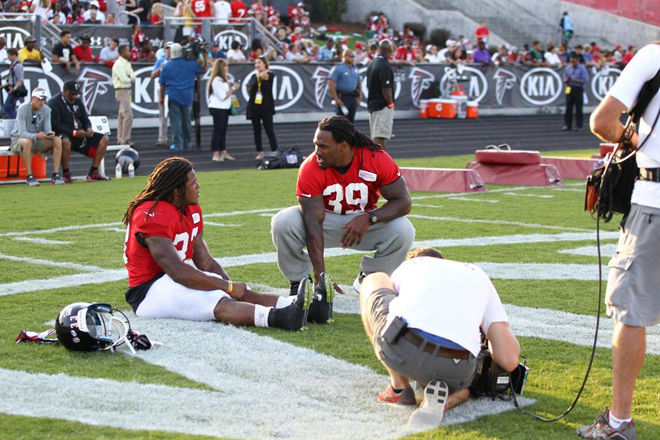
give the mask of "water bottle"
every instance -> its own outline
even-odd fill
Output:
[[[115,178],[117,179],[121,179],[122,177],[122,168],[120,163],[117,163],[115,169]]]
[[[131,178],[135,177],[135,168],[132,162],[128,164],[128,176]]]

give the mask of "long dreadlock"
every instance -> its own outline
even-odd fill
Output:
[[[384,150],[382,146],[374,141],[368,136],[362,132],[345,117],[340,115],[333,116],[327,117],[318,123],[318,129],[332,133],[332,137],[336,143],[346,142],[351,146],[361,148],[366,148],[372,151]]]
[[[188,160],[182,157],[173,157],[165,160],[158,164],[151,174],[146,187],[128,204],[128,207],[123,219],[123,224],[128,225],[137,206],[146,201],[155,201],[149,212],[149,214],[154,210],[159,200],[167,200],[173,196],[174,190],[179,189],[179,205],[181,210],[185,209],[185,196],[188,173],[193,169],[192,163]]]

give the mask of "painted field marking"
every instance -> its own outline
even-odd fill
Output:
[[[225,227],[241,227],[244,225],[234,224],[229,224],[214,222],[204,221],[204,226],[210,225],[208,226]]]
[[[66,226],[54,228],[43,230],[36,230],[17,232],[10,232],[0,233],[0,237],[16,237],[30,235],[35,235],[48,234],[75,230],[88,229],[102,228],[106,227],[123,226],[123,223],[119,222],[114,222],[112,223],[104,223],[94,224],[78,225]]]
[[[598,255],[596,246],[586,246],[577,248],[560,250],[557,252],[566,254],[586,256],[595,257]],[[610,258],[616,253],[617,245],[616,243],[611,243],[607,244],[601,244],[601,256],[604,258]]]
[[[457,197],[452,197],[447,199],[449,200],[464,201],[474,202],[491,203],[499,203],[499,201],[497,200],[486,199],[480,198]]]
[[[412,207],[415,208],[443,208],[443,205],[433,205],[417,204],[413,204]]]
[[[470,219],[450,217],[444,217],[428,216],[416,214],[408,214],[407,217],[421,219],[443,221],[451,221],[467,223],[485,224],[506,225],[544,229],[585,232],[590,231],[587,229],[556,226],[535,224],[502,220],[492,220]]]
[[[546,190],[555,190],[559,187],[539,187],[520,186],[514,187],[502,188],[493,190],[489,190],[485,193],[481,192],[465,193],[460,194],[461,197],[476,196],[480,196],[497,193],[504,193],[516,191],[535,189]],[[439,194],[419,196],[413,196],[411,200],[419,200],[437,198],[447,198],[456,197],[456,194],[452,193],[446,193],[444,194]],[[584,186],[584,183],[567,183],[562,187]]]
[[[257,215],[260,217],[271,218],[272,218],[277,214],[275,213],[262,213]]]
[[[203,215],[204,218],[223,217],[236,216],[249,214],[268,213],[266,212],[280,211],[287,208],[268,208],[264,209],[261,209],[242,211],[222,212],[206,214]]]
[[[514,196],[521,197],[528,197],[539,198],[550,199],[555,197],[552,195],[547,195],[529,194],[510,192],[505,192],[504,195]]]
[[[569,188],[556,188],[555,191],[570,192],[584,193],[585,191],[581,189]]]
[[[87,272],[102,271],[105,270],[97,266],[85,265],[67,262],[59,262],[48,260],[35,258],[14,256],[0,253],[0,260],[6,260],[23,263],[56,267],[78,270]]]
[[[12,239],[15,241],[20,241],[46,245],[66,245],[74,243],[70,241],[65,241],[51,240],[39,238],[25,237],[16,237]]]
[[[126,233],[126,229],[124,228],[105,228],[103,229],[104,231],[115,232]]]

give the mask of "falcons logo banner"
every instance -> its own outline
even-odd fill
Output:
[[[101,95],[105,95],[112,86],[112,78],[107,74],[97,70],[89,68],[85,68],[77,80],[81,83],[82,89],[82,94],[81,96],[86,110],[90,115],[91,113],[97,98]]]
[[[412,101],[415,106],[419,106],[419,101],[421,97],[423,91],[429,89],[435,80],[435,75],[434,75],[426,70],[418,68],[413,68],[410,72],[408,77],[411,81],[411,95]]]
[[[327,84],[330,72],[330,69],[322,67],[318,67],[313,74],[312,78],[315,82],[314,92],[315,96],[315,102],[319,108],[323,108],[323,104],[328,93]]]
[[[517,78],[515,74],[507,70],[499,68],[494,74],[493,78],[496,82],[496,100],[499,106],[503,105],[504,98],[506,91],[512,89],[517,81]]]

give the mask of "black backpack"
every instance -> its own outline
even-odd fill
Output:
[[[257,166],[257,169],[263,170],[274,169],[299,168],[305,158],[302,154],[299,148],[295,146],[287,149],[283,148],[279,149],[275,152],[271,153],[267,153]]]

